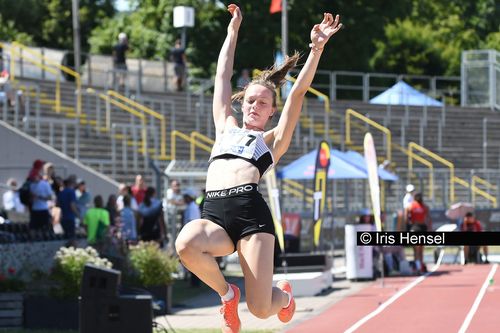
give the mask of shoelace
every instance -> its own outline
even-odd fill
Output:
[[[226,322],[227,322],[228,318],[231,318],[234,314],[233,312],[234,308],[230,307],[228,303],[230,302],[223,302],[223,304],[220,310],[220,313],[224,315],[223,316]]]

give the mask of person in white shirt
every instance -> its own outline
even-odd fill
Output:
[[[415,189],[414,185],[410,184],[409,183],[406,187],[406,193],[403,199],[403,207],[405,210],[410,206],[414,199],[413,194],[414,196]]]
[[[19,213],[25,213],[25,206],[21,203],[17,186],[17,182],[15,178],[11,178],[7,180],[7,184],[10,189],[3,194],[3,207],[7,212],[12,211]]]

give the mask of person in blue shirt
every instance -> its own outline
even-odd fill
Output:
[[[74,189],[74,185],[71,179],[65,179],[63,182],[63,190],[58,193],[57,200],[57,205],[61,210],[61,225],[63,229],[64,233],[64,237],[67,239],[73,239],[75,236],[75,230],[76,216],[78,216],[78,211],[77,207],[76,194]]]

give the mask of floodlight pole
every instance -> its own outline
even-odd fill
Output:
[[[288,13],[287,4],[287,0],[282,0],[282,7],[281,14],[282,12],[281,21],[281,32],[282,38],[281,42],[282,42],[281,48],[283,59],[288,53],[288,18],[287,11]]]
[[[79,0],[72,0],[73,31],[74,45],[74,66],[75,72],[80,73],[80,66],[81,68],[80,59],[81,59],[80,54],[81,53],[80,46],[80,37],[79,14]]]

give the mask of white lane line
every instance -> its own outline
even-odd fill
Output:
[[[409,284],[404,288],[400,290],[390,298],[379,306],[378,308],[361,319],[345,331],[343,333],[351,333],[359,328],[369,320],[373,318],[380,313],[391,304],[395,302],[396,300],[414,287],[421,282],[428,276],[434,272],[438,269],[441,263],[443,256],[444,251],[441,251],[440,255],[437,262],[431,270],[427,273],[414,280],[413,282]]]
[[[478,294],[475,300],[464,321],[458,333],[465,333],[469,326],[473,317],[475,314],[484,295],[489,284],[489,282],[493,277],[495,273],[498,266],[498,264],[494,264],[491,269]]]

